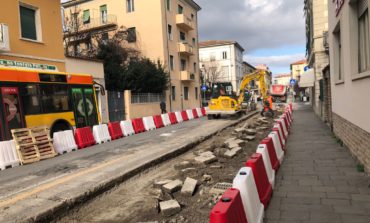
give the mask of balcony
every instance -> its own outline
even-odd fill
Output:
[[[191,19],[187,17],[183,14],[177,14],[176,17],[176,23],[178,27],[185,31],[189,31],[194,30],[194,23]]]
[[[194,55],[193,49],[192,45],[191,47],[188,43],[182,42],[184,43],[179,43],[178,46],[180,54],[186,56],[190,56]]]
[[[195,80],[195,76],[194,74],[189,72],[190,71],[181,71],[181,81],[193,81]]]
[[[103,17],[100,17],[90,18],[88,22],[83,22],[82,18],[73,19],[66,24],[65,25],[64,36],[67,37],[79,34],[90,33],[92,32],[97,33],[104,31],[104,32],[111,31],[117,29],[118,25],[117,24],[117,17],[114,15],[107,15]]]

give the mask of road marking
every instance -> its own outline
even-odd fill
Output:
[[[41,185],[38,187],[29,191],[26,191],[19,194],[12,198],[2,201],[0,201],[0,208],[2,208],[10,205],[27,198],[31,196],[62,184],[82,176],[88,174],[92,172],[96,172],[98,170],[112,165],[128,158],[134,154],[128,154],[130,155],[125,155],[121,157],[96,166],[91,168],[80,171],[56,180],[52,182]]]

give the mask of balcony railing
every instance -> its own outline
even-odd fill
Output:
[[[82,18],[79,18],[75,20],[72,19],[66,26],[66,28],[65,33],[69,33],[71,34],[75,33],[84,32],[96,29],[103,29],[116,28],[117,26],[117,17],[114,15],[106,15],[106,16],[91,18],[87,21],[84,22]]]
[[[189,72],[190,71],[181,71],[181,81],[193,81],[195,80],[195,76],[194,74]]]
[[[183,14],[177,14],[176,17],[176,22],[177,26],[178,26],[185,31],[195,30],[194,29],[195,26],[193,20],[187,17]]]
[[[188,56],[194,55],[193,48],[192,46],[187,43],[183,42],[182,42],[178,44],[178,46],[180,54],[182,54]]]

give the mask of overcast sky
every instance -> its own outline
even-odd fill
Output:
[[[303,8],[303,0],[194,0],[203,8],[199,13],[199,34],[200,41],[205,40],[234,40],[240,43],[246,49],[244,59],[254,65],[261,64],[267,64],[274,73],[290,72],[290,63],[304,58],[305,52],[305,30]]]

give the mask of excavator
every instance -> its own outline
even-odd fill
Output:
[[[263,101],[266,101],[267,97],[267,89],[266,85],[265,80],[266,71],[262,70],[256,70],[255,72],[248,74],[244,75],[242,80],[240,86],[239,96],[233,95],[230,90],[232,87],[231,83],[225,87],[225,84],[215,84],[212,88],[212,97],[209,103],[209,109],[207,112],[208,119],[216,119],[221,117],[221,115],[232,115],[246,113],[246,109],[242,106],[245,96],[245,92],[250,82],[253,80],[259,81],[259,85],[262,98]]]

